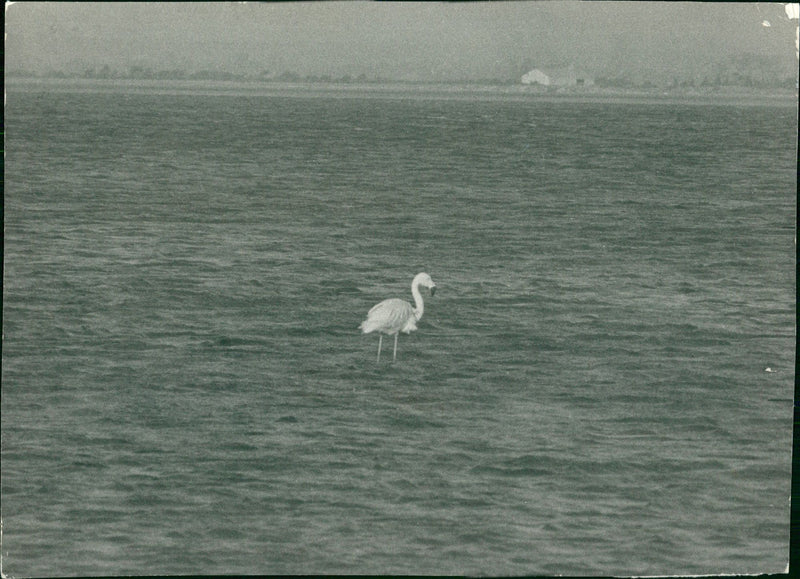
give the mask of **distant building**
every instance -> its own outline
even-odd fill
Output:
[[[564,87],[569,86],[589,86],[594,85],[594,80],[591,76],[577,71],[571,66],[567,68],[543,71],[539,69],[534,69],[524,74],[521,79],[522,84],[527,85],[532,85],[536,84],[544,86]]]
[[[533,69],[522,76],[521,80],[522,84],[528,85],[537,84],[545,86],[549,86],[551,84],[551,80],[549,76],[540,70],[536,69]]]

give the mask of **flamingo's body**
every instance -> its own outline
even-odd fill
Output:
[[[416,322],[422,317],[424,310],[424,304],[419,289],[420,285],[430,288],[432,296],[435,292],[436,286],[428,274],[424,273],[419,273],[412,282],[412,293],[415,303],[415,307],[406,301],[395,298],[385,300],[379,303],[369,310],[366,320],[360,324],[360,329],[367,334],[377,330],[380,334],[395,335],[393,361],[396,360],[397,342],[399,332],[409,333],[417,329]],[[379,335],[378,362],[380,357],[382,343],[382,335]]]

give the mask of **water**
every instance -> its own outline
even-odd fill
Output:
[[[573,574],[783,573],[788,560],[795,319],[796,109],[791,103],[602,102],[491,94],[308,91],[298,87],[276,92],[59,89],[40,85],[8,88],[5,223],[2,461],[3,571],[10,576],[261,573]],[[400,336],[397,364],[391,364],[391,338],[376,365],[377,337],[357,331],[369,308],[386,297],[410,298],[411,278],[426,270],[438,285],[415,334]]]

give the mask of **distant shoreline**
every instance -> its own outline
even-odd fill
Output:
[[[623,88],[619,87],[583,86],[546,87],[535,85],[522,85],[431,83],[394,81],[368,82],[327,82],[256,80],[102,79],[10,76],[5,79],[6,91],[103,92],[130,94],[223,94],[260,96],[291,95],[354,97],[369,95],[379,97],[427,96],[433,98],[460,99],[507,98],[515,100],[600,101],[627,102],[680,101],[716,104],[797,104],[798,89],[740,87],[736,86]]]

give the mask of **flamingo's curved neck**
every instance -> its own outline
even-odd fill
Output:
[[[412,283],[412,294],[414,299],[415,305],[414,314],[417,321],[422,317],[424,310],[424,303],[422,297],[418,288],[419,284],[418,280],[415,279]]]

